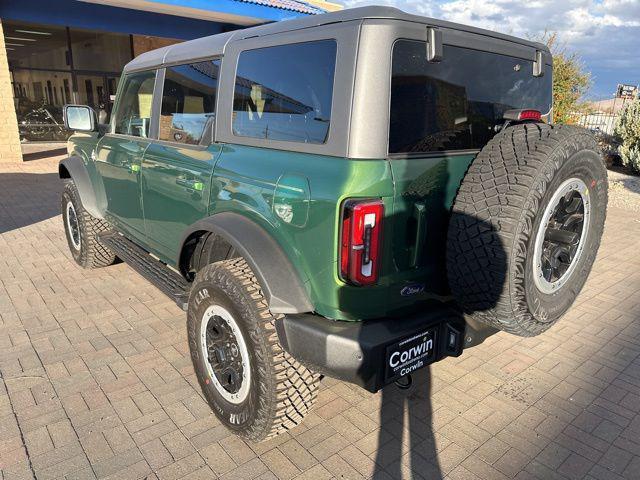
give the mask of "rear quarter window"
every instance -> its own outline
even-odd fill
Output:
[[[333,39],[262,48],[240,52],[235,82],[232,125],[234,135],[272,140],[319,144],[326,143],[330,125],[337,46]]]
[[[389,154],[408,153],[424,153],[451,150],[480,149],[496,134],[496,126],[503,124],[503,113],[510,109],[532,108],[546,113],[551,109],[552,77],[549,68],[543,77],[534,77],[532,61],[491,53],[444,45],[443,60],[438,63],[427,62],[425,41],[398,40],[393,47],[389,143]]]

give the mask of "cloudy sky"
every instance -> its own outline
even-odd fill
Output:
[[[340,0],[348,7],[378,4],[395,6],[407,12],[463,23],[523,37],[535,36],[545,31],[557,31],[566,45],[567,50],[577,53],[593,76],[593,85],[589,97],[600,99],[612,97],[618,83],[640,84],[640,0],[433,0]]]

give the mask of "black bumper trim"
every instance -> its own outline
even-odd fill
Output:
[[[318,373],[356,384],[371,392],[375,392],[384,387],[386,347],[406,337],[429,328],[435,329],[436,333],[435,353],[432,363],[448,356],[459,356],[464,348],[480,343],[496,330],[473,327],[465,322],[460,312],[446,305],[437,305],[420,314],[402,318],[389,318],[354,322],[330,320],[321,316],[310,314],[287,315],[275,321],[280,343],[284,349],[299,361]]]

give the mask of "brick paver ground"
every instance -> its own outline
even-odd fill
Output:
[[[59,214],[60,185],[54,160],[37,160],[20,166],[0,168],[0,467],[3,478],[237,478],[360,478],[539,479],[640,479],[640,214],[610,208],[603,246],[587,286],[574,307],[559,325],[537,338],[523,339],[500,333],[457,359],[448,359],[422,372],[415,389],[407,395],[392,387],[375,396],[343,382],[324,381],[318,403],[303,425],[283,436],[262,444],[247,443],[232,435],[217,422],[200,394],[188,355],[184,314],[168,299],[124,264],[90,272],[77,267],[68,253]]]

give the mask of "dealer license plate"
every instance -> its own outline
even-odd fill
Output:
[[[435,339],[436,341],[435,329],[427,329],[408,337],[387,347],[386,354],[386,360],[385,383],[389,383],[403,376],[413,372],[431,363],[435,356]]]

